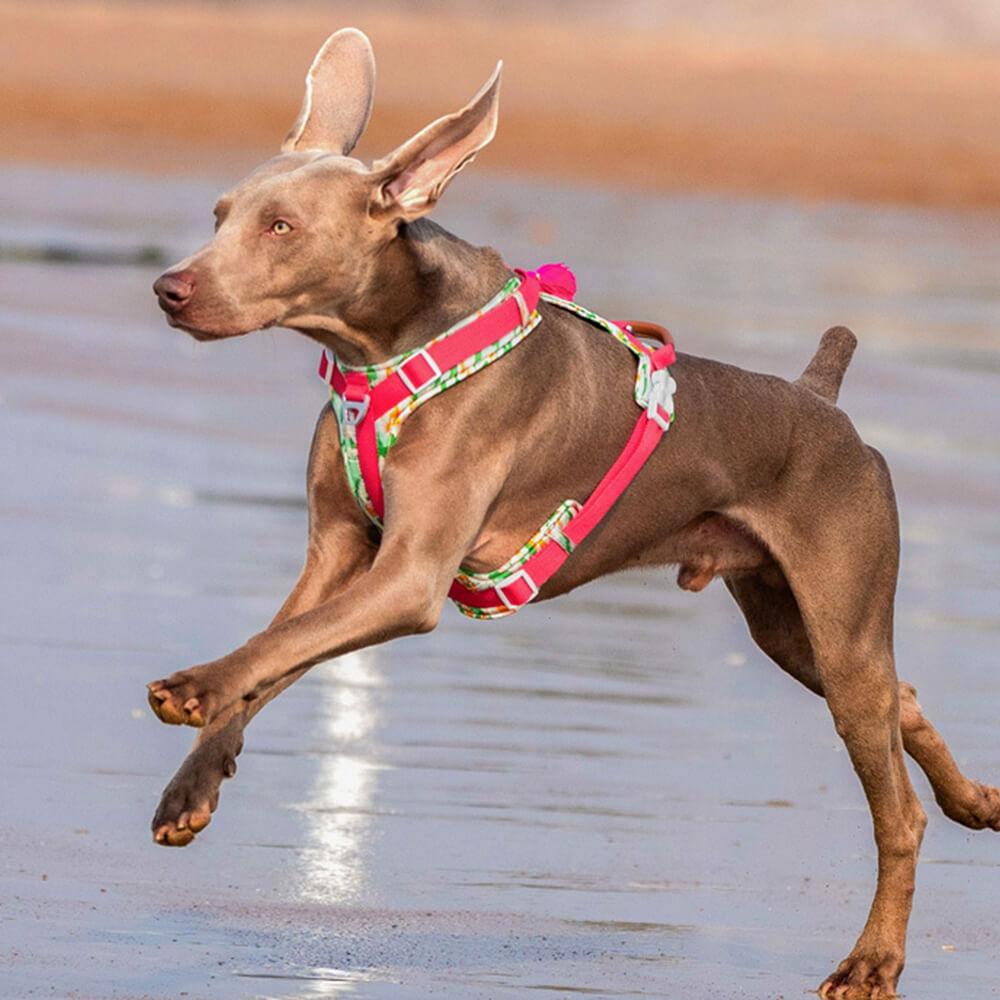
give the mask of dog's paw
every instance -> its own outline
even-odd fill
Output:
[[[990,829],[1000,832],[1000,792],[997,788],[974,781],[969,781],[967,792],[954,801],[938,801],[948,818],[973,830]]]
[[[225,707],[226,699],[213,684],[216,680],[208,665],[174,673],[168,678],[150,682],[147,686],[149,704],[160,720],[167,724],[203,727],[211,721],[220,709]]]
[[[186,672],[178,672],[168,678],[150,682],[147,686],[149,704],[153,711],[164,723],[178,725],[184,724],[202,728],[206,723],[206,695]]]
[[[236,758],[242,746],[242,739],[235,731],[232,739],[227,739],[224,734],[195,749],[188,757],[164,791],[151,824],[154,841],[162,846],[183,847],[190,843],[211,821],[211,815],[217,807],[222,780],[236,775]]]
[[[896,987],[903,965],[903,956],[894,952],[884,953],[870,953],[859,951],[853,953],[841,963],[837,970],[823,982],[818,991],[819,995],[826,1000],[891,1000],[897,996]]]

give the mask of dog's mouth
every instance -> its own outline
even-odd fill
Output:
[[[276,324],[274,320],[244,329],[233,329],[211,328],[193,325],[192,323],[184,321],[177,316],[168,313],[166,318],[169,325],[173,328],[183,331],[199,342],[209,342],[241,336],[262,329],[266,329]]]
[[[176,330],[182,330],[191,337],[203,343],[210,340],[227,340],[231,337],[241,337],[256,330],[264,330],[275,325],[275,320],[244,328],[234,329],[228,329],[221,327],[197,326],[189,320],[186,321],[176,314],[167,313],[167,323]]]
[[[235,334],[198,327],[182,321],[176,316],[168,313],[166,318],[168,323],[171,327],[182,331],[188,334],[195,339],[202,342],[222,339]]]
[[[282,316],[277,303],[256,303],[254,308],[240,307],[239,303],[227,301],[227,297],[216,294],[193,294],[194,278],[189,276],[179,287],[165,285],[161,289],[154,284],[158,304],[171,328],[183,331],[197,341],[206,342],[236,337],[276,325]],[[163,282],[172,277],[169,273],[157,281]]]

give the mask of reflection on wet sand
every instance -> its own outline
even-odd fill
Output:
[[[379,650],[363,650],[342,656],[327,667],[329,674],[315,687],[319,702],[315,716],[316,731],[310,739],[326,752],[332,743],[333,752],[320,754],[308,798],[300,806],[306,820],[307,843],[300,855],[299,895],[304,900],[337,905],[361,899],[370,878],[367,841],[372,821],[371,816],[380,764],[375,753],[379,716],[376,694],[384,679],[378,664]]]
[[[348,996],[356,993],[357,983],[365,981],[366,977],[343,970],[336,969],[314,968],[306,972],[296,973],[238,973],[239,978],[251,980],[286,982],[296,984],[295,997],[331,997]],[[256,994],[256,1000],[287,1000],[287,994],[280,998],[267,994]]]

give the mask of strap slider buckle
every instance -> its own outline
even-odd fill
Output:
[[[334,358],[329,349],[324,349],[321,354],[318,371],[319,376],[328,384],[332,386],[334,372],[336,368],[336,363]]]
[[[651,372],[649,388],[646,401],[646,410],[647,418],[653,421],[665,432],[669,429],[674,410],[674,404],[673,395],[677,387],[676,383],[670,374],[668,368],[660,368]]]
[[[513,575],[505,582],[495,588],[497,594],[504,605],[509,611],[514,612],[534,599],[539,594],[539,588],[528,572],[523,569]]]
[[[442,374],[441,368],[426,348],[422,348],[405,361],[397,370],[400,378],[410,392],[416,394]]]

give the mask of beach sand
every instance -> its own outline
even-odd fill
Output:
[[[995,5],[969,0],[947,6],[897,2],[879,17],[870,4],[826,4],[679,4],[660,14],[658,4],[420,4],[285,3],[224,5],[0,0],[0,123],[4,158],[183,173],[194,167],[225,169],[275,150],[298,112],[305,67],[328,32],[355,23],[371,34],[380,66],[376,110],[361,154],[383,154],[429,120],[455,109],[478,89],[499,57],[505,60],[501,126],[496,142],[482,158],[491,169],[660,190],[718,191],[958,206],[1000,205],[1000,30]]]

